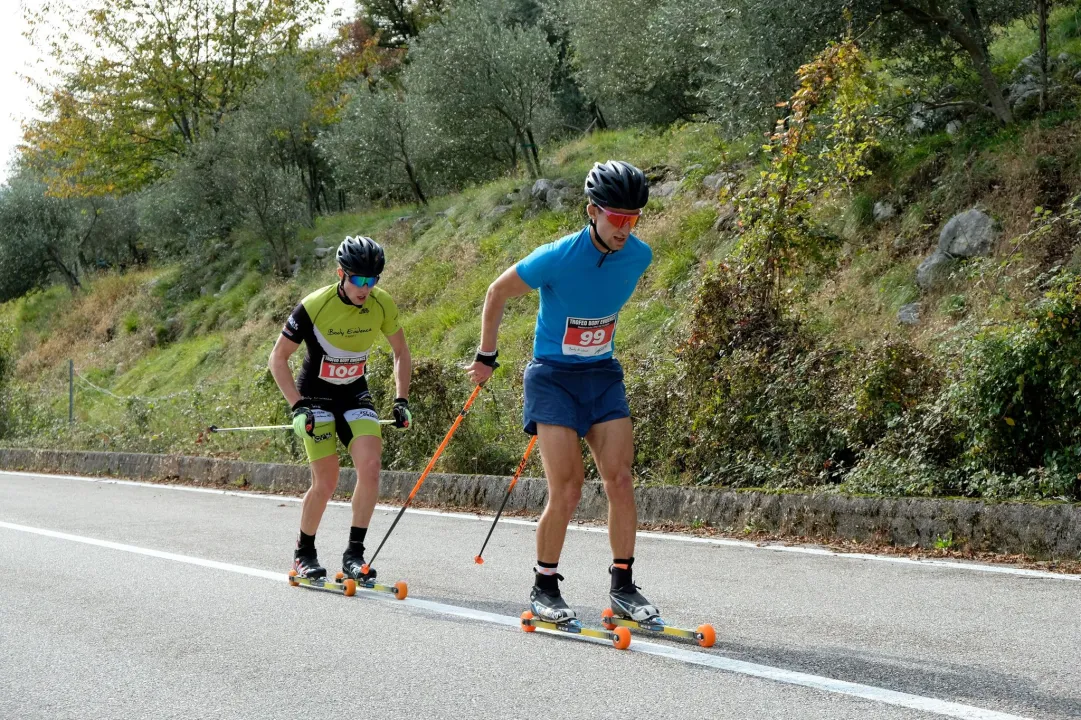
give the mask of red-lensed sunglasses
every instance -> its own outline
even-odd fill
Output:
[[[616,228],[621,230],[625,225],[630,230],[634,228],[641,216],[641,210],[634,213],[617,213],[598,205],[597,207],[604,213],[608,222]]]

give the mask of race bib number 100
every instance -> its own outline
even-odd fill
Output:
[[[344,385],[353,382],[364,375],[365,358],[342,358],[324,357],[320,365],[319,378],[332,384]]]
[[[611,353],[613,348],[613,340],[617,315],[612,315],[607,317],[595,319],[577,318],[568,318],[563,343],[563,354],[585,357],[593,357]]]

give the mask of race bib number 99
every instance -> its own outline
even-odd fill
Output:
[[[562,347],[564,355],[573,355],[583,357],[594,357],[610,353],[613,349],[613,341],[617,315],[612,315],[607,317],[595,319],[579,318],[568,318]]]
[[[322,359],[319,371],[319,378],[332,384],[345,385],[355,381],[364,375],[365,363],[365,358],[335,358],[327,356]]]

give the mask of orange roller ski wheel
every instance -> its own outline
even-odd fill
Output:
[[[403,581],[400,581],[394,584],[395,594],[398,600],[404,600],[408,595],[408,588],[407,583]]]
[[[298,573],[294,570],[290,570],[288,574],[289,576],[289,584],[295,587],[300,585],[295,579]]]
[[[697,632],[700,636],[697,641],[699,646],[705,648],[709,648],[713,646],[716,640],[716,634],[715,630],[711,624],[704,624],[697,627]]]
[[[521,624],[521,629],[528,633],[532,633],[536,631],[536,627],[528,622],[534,618],[532,611],[524,611],[519,618],[523,621]]]
[[[613,645],[616,649],[623,650],[627,649],[631,643],[631,634],[630,630],[624,627],[617,627],[612,631],[614,636],[612,641]]]
[[[612,621],[614,614],[610,608],[605,608],[602,612],[601,620],[603,627],[609,630],[614,630],[617,626]]]

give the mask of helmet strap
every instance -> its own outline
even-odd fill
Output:
[[[351,300],[345,291],[344,287],[345,279],[344,275],[340,280],[338,286],[338,294],[340,299],[346,304],[357,308],[363,307],[363,303],[359,305]]]
[[[598,230],[594,219],[590,217],[590,226],[593,238],[605,249],[605,253],[603,254],[598,262],[597,267],[601,267],[604,261],[608,256],[616,251],[614,250],[603,241]]]

